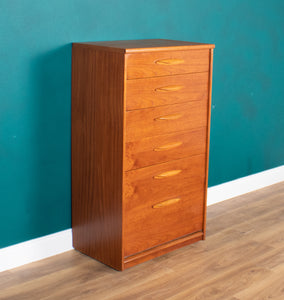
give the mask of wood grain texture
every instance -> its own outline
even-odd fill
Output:
[[[207,126],[207,115],[208,105],[207,101],[195,101],[185,103],[177,104],[139,110],[135,110],[126,112],[126,142],[130,142],[139,140],[143,138],[161,135],[178,131],[196,129],[202,127]],[[161,118],[174,114],[178,114],[182,116],[178,118],[170,120],[161,120]]]
[[[143,39],[139,40],[129,40],[111,41],[93,42],[79,43],[83,46],[87,47],[91,47],[95,46],[96,48],[104,51],[119,52],[125,53],[146,52],[166,51],[171,50],[182,50],[203,49],[215,48],[215,45],[211,44],[200,43],[183,41],[179,41],[163,39]]]
[[[127,256],[132,255],[173,240],[178,240],[175,242],[179,243],[179,239],[185,235],[199,231],[202,232],[203,216],[203,204],[204,192],[202,188],[198,190],[193,190],[186,192],[176,194],[175,196],[180,198],[180,201],[156,210],[153,206],[142,205],[137,208],[127,211],[124,224],[124,255]],[[165,201],[170,199],[168,198],[164,198]],[[160,199],[156,202],[159,203]]]
[[[142,207],[151,207],[152,204],[158,203],[163,200],[173,198],[181,194],[190,192],[196,189],[204,189],[205,179],[205,175],[204,171],[205,165],[205,154],[203,154],[194,156],[168,162],[143,168],[125,172],[124,191],[125,215],[131,210],[137,210],[139,212]],[[159,176],[163,174],[166,176]]]
[[[126,83],[126,109],[129,110],[145,108],[191,101],[206,100],[208,97],[208,72],[203,73],[191,74],[172,76],[167,76],[152,78],[129,80]],[[172,87],[176,87],[176,89],[171,89]],[[169,89],[166,92],[165,88]]]
[[[134,266],[138,264],[154,258],[165,254],[169,252],[191,244],[199,241],[202,239],[203,233],[201,232],[196,232],[191,234],[178,238],[180,239],[173,240],[149,249],[145,251],[126,257],[124,261],[125,268],[128,268]]]
[[[181,131],[153,137],[148,137],[135,141],[126,143],[125,152],[124,169],[127,170],[136,169],[177,159],[204,153],[206,152],[206,147],[207,127],[203,127],[192,131]]]
[[[83,48],[75,44],[72,53],[72,189],[72,216],[73,242],[74,248],[115,268],[122,269],[122,200],[123,154],[123,145],[124,59],[123,54],[97,51],[90,49]]]
[[[91,300],[95,299],[110,300],[154,299],[161,300],[167,299],[176,300],[193,299],[232,300],[272,299],[277,300],[283,300],[284,256],[284,182],[213,205],[208,207],[207,228],[207,236],[206,240],[179,249],[155,258],[146,262],[128,269],[120,273],[76,251],[71,251],[0,273],[0,300],[22,300],[26,299],[59,300],[65,299],[76,300]]]
[[[171,51],[141,53],[131,54],[126,54],[127,75],[127,79],[131,79],[140,78],[162,76],[181,74],[189,73],[208,72],[209,70],[209,49],[202,50],[180,51],[172,51],[175,49],[171,49]],[[184,62],[177,64],[160,64],[156,62],[166,59],[178,59]]]
[[[211,49],[210,52],[210,61],[208,87],[208,96],[207,125],[207,139],[206,148],[207,146],[206,153],[206,158],[205,177],[206,175],[205,181],[206,185],[205,186],[204,209],[203,231],[204,232],[203,239],[203,241],[206,237],[206,226],[207,206],[207,195],[208,185],[209,165],[209,157],[210,137],[210,130],[211,114],[211,110],[212,90],[212,85],[213,65],[213,49]]]
[[[210,106],[208,102],[211,76],[209,72],[212,45],[160,40],[145,41],[130,41],[74,44],[72,60],[72,212],[73,244],[76,249],[118,270],[153,257],[154,253],[153,249],[142,257],[139,255],[129,263],[125,264],[124,257],[147,251],[155,246],[158,255],[203,237],[206,170],[208,157],[208,121]],[[161,50],[148,52],[148,47],[155,45]],[[199,237],[183,238],[195,232],[200,232]],[[139,51],[134,47],[142,45]],[[135,54],[127,54],[129,49]]]
[[[205,176],[204,172],[205,164],[205,155],[198,155],[192,157],[186,158],[136,170],[125,172],[125,178],[124,201],[124,246],[125,250],[124,255],[128,256],[196,231],[201,231],[203,222],[203,211]],[[180,198],[180,201],[160,209],[153,209],[153,206],[160,203],[175,198]]]

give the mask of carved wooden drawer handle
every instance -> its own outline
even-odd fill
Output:
[[[161,59],[163,60],[159,60],[155,61],[156,64],[165,65],[175,65],[184,63],[184,60],[182,59]]]
[[[165,206],[167,206],[178,202],[182,199],[178,198],[174,198],[172,199],[166,200],[157,204],[153,205],[152,208],[161,208]]]
[[[182,114],[170,114],[172,115],[167,115],[156,118],[154,119],[157,120],[174,120],[178,119],[182,117]]]
[[[153,151],[157,151],[156,152],[169,150],[177,147],[183,144],[181,143],[183,142],[176,142],[174,143],[173,143],[161,146],[157,148],[153,149]]]
[[[169,171],[162,173],[158,175],[156,175],[152,178],[157,179],[161,179],[169,177],[174,176],[182,172],[182,170],[173,170]]]
[[[155,91],[162,92],[168,92],[177,91],[183,88],[185,86],[179,85],[169,85],[171,86],[159,87],[161,88],[156,88]]]

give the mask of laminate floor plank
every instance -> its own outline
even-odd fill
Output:
[[[232,211],[235,210],[242,209],[245,207],[249,207],[249,206],[254,204],[262,199],[276,195],[277,198],[280,198],[281,194],[283,195],[284,191],[284,186],[283,182],[278,184],[274,184],[274,185],[263,188],[250,193],[245,194],[228,200],[217,203],[217,205],[212,205],[208,207],[208,212],[210,212],[210,219],[213,219],[214,217],[223,215],[228,213],[228,210]]]
[[[273,273],[267,278],[265,280],[257,281],[248,288],[245,289],[235,295],[236,299],[243,300],[247,300],[256,299],[260,300],[271,299],[276,299],[283,300],[284,290],[284,282],[283,278],[284,270],[284,263],[273,270]]]
[[[263,278],[271,271],[265,266],[261,267],[261,262],[266,263],[267,259],[272,255],[272,251],[277,251],[272,248],[264,247],[257,243],[248,243],[236,248],[227,247],[227,251],[222,255],[218,252],[212,257],[207,257],[194,263],[189,267],[183,262],[176,261],[176,266],[172,268],[175,272],[174,274],[169,274],[160,279],[158,282],[151,282],[146,286],[141,285],[124,293],[120,294],[120,298],[116,295],[117,299],[147,299],[170,299],[174,295],[173,299],[192,299],[188,296],[192,296],[198,291],[203,290],[206,282],[206,290],[211,295],[206,298],[202,295],[201,299],[215,299],[211,291],[209,292],[209,287],[212,283],[212,289],[217,292],[216,286],[221,285],[229,285],[234,282],[240,275],[245,277],[243,281],[253,278]],[[216,295],[216,299],[226,299],[228,297],[220,298],[221,288]],[[259,267],[256,271],[254,264],[258,264]],[[243,283],[239,286],[235,286],[235,288],[244,287]],[[246,261],[243,260],[244,255],[248,256]],[[254,261],[254,257],[258,257],[258,261]],[[145,289],[147,292],[147,297],[145,298]],[[253,269],[252,273],[249,272]],[[247,263],[252,261],[252,263]]]
[[[141,299],[202,300],[241,300],[284,299],[284,182],[222,202],[208,207],[207,224],[207,236],[206,240],[187,246],[121,272],[116,271],[76,251],[71,251],[40,261],[0,273],[0,300],[7,300],[60,300],[64,299],[79,300],[132,300]]]

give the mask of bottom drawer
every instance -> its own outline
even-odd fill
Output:
[[[124,231],[124,255],[127,256],[132,255],[175,239],[194,232],[201,231],[203,226],[204,190],[195,190],[197,191],[182,195],[176,198],[169,199],[169,201],[173,200],[173,203],[163,206],[154,208],[150,205],[138,214],[130,214],[125,216]],[[178,199],[180,200],[174,203]]]

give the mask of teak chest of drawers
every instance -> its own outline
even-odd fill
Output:
[[[72,214],[73,244],[74,248],[118,270],[122,270],[180,247],[205,238],[206,200],[210,117],[212,62],[214,45],[167,40],[138,40],[130,41],[75,43],[72,49]]]

